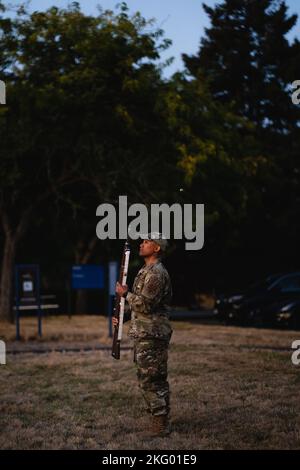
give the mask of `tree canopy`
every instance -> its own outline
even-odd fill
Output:
[[[237,280],[245,262],[252,274],[270,269],[291,269],[298,259],[295,254],[299,224],[299,108],[292,103],[290,86],[299,71],[299,41],[288,42],[286,36],[296,23],[296,16],[288,14],[286,3],[273,0],[225,0],[214,7],[203,6],[211,22],[200,42],[199,54],[193,56],[183,55],[186,69],[167,79],[163,77],[159,54],[171,44],[152,20],[147,20],[138,12],[130,14],[126,3],[121,3],[116,12],[101,9],[96,17],[84,14],[76,1],[64,10],[54,6],[45,11],[30,13],[20,6],[15,15],[8,15],[5,4],[0,1],[0,79],[6,81],[7,103],[0,106],[0,154],[1,292],[0,311],[3,318],[11,317],[13,264],[30,260],[44,263],[45,275],[51,278],[59,262],[64,265],[58,281],[63,285],[64,268],[75,262],[84,263],[117,255],[119,245],[96,241],[96,206],[103,202],[114,202],[119,195],[126,194],[131,202],[205,203],[205,248],[192,256],[181,252],[180,244],[170,259],[175,279],[183,278],[184,289],[206,278],[213,284],[226,285],[226,279]],[[236,270],[236,277],[227,275],[228,263]],[[273,253],[281,243],[281,254],[276,261]]]

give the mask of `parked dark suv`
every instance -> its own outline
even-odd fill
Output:
[[[295,328],[300,328],[300,272],[294,272],[271,275],[260,281],[254,284],[244,291],[230,296],[220,296],[216,303],[219,319],[228,323],[233,323],[243,325],[261,325],[268,326],[283,325]]]

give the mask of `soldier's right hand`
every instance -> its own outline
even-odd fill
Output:
[[[113,316],[112,319],[112,323],[115,328],[117,326],[119,321],[118,318],[117,318]]]

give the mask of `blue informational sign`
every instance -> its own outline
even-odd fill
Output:
[[[72,289],[100,289],[104,288],[105,284],[105,277],[104,266],[100,265],[73,265],[72,268]]]

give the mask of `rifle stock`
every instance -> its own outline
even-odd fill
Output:
[[[117,294],[116,293],[115,299],[113,316],[119,320],[117,325],[114,328],[113,340],[112,349],[112,356],[116,359],[120,359],[120,348],[122,337],[123,326],[125,303],[125,299]],[[125,243],[123,252],[121,265],[119,277],[119,283],[122,285],[126,284],[130,253],[130,248],[128,240]]]

